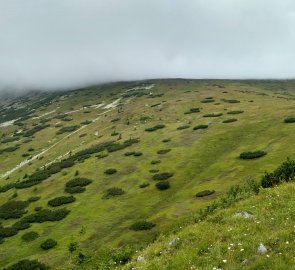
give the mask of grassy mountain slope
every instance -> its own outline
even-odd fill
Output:
[[[124,269],[146,269],[150,270],[163,269],[261,269],[285,270],[294,268],[295,231],[294,226],[295,200],[294,201],[295,183],[282,185],[273,189],[261,190],[260,194],[239,202],[224,210],[218,210],[215,214],[208,216],[206,220],[194,225],[190,225],[179,231],[173,235],[160,237],[159,240],[152,244],[143,251],[138,252],[134,260],[125,266]],[[243,211],[251,212],[251,217],[248,218],[236,216]],[[261,243],[266,247],[267,252],[262,254],[257,251]]]
[[[48,95],[40,94],[39,98],[24,98],[3,104],[1,114],[3,121],[19,119],[12,125],[1,125],[0,187],[13,186],[0,192],[0,205],[13,201],[26,201],[31,197],[40,197],[38,201],[31,202],[25,209],[24,217],[37,213],[39,208],[54,210],[65,207],[71,212],[60,221],[30,223],[30,227],[2,240],[0,252],[0,266],[3,267],[24,258],[36,259],[49,265],[54,269],[75,268],[93,266],[101,254],[109,254],[110,249],[129,245],[131,250],[139,249],[157,238],[159,234],[172,231],[177,225],[186,221],[199,209],[207,205],[226,191],[233,185],[260,178],[265,171],[270,171],[288,157],[295,157],[294,123],[284,123],[284,118],[294,116],[294,82],[259,81],[155,80],[144,83],[119,83]],[[75,159],[72,165],[49,175],[46,179],[26,188],[16,187],[39,170],[47,170],[53,162],[72,159],[79,151],[88,149],[95,145],[112,141],[122,144],[131,139],[138,139],[138,142],[117,151],[104,151],[82,156],[83,160]],[[65,183],[77,177],[85,177],[92,180],[83,193],[73,194],[75,201],[55,208],[48,205],[48,201],[59,196],[70,196],[65,191]],[[168,179],[171,188],[161,191],[154,186],[160,181],[153,180],[153,174],[167,172],[174,174]],[[140,220],[147,220],[157,225],[150,231],[132,231],[129,226]],[[260,158],[249,160],[238,159],[241,152],[264,150],[268,154]],[[49,238],[56,240],[58,245],[49,250],[42,250],[39,245]],[[125,194],[105,198],[106,191],[111,187],[121,188]],[[13,227],[20,218],[1,218],[1,225],[5,228]],[[28,243],[22,239],[23,234],[30,231],[38,232],[39,237]],[[213,195],[196,199],[195,194],[204,190],[215,190]],[[150,132],[145,130],[160,124],[166,127]],[[104,173],[108,168],[115,168],[117,172],[111,175]],[[77,251],[69,252],[70,244],[77,243]],[[15,119],[5,117],[12,109],[15,113]],[[199,124],[208,125],[208,129],[193,129]],[[125,155],[126,152],[139,152],[143,155]],[[238,120],[230,123],[222,122],[233,117]],[[186,113],[197,107],[201,112]],[[34,134],[34,127],[44,126]],[[150,184],[143,189],[138,186],[146,183]],[[16,146],[14,151],[4,150]],[[150,164],[155,160],[161,160],[156,164]],[[223,115],[211,117],[213,113]],[[163,154],[160,150],[171,150]],[[233,111],[237,114],[227,114]]]

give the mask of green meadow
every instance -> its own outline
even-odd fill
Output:
[[[195,224],[196,213],[220,198],[234,185],[243,185],[251,181],[258,183],[266,171],[272,171],[288,158],[295,159],[295,122],[295,98],[295,81],[249,81],[169,79],[115,83],[64,92],[42,93],[36,98],[29,96],[1,104],[1,118],[3,122],[17,119],[13,124],[0,126],[0,267],[8,267],[22,260],[36,260],[54,269],[112,269],[120,267],[128,269],[240,269],[242,260],[248,259],[242,269],[269,269],[275,262],[278,269],[287,269],[295,263],[291,253],[294,235],[291,212],[295,205],[292,198],[293,184],[284,185],[280,188],[268,189],[219,211],[203,222]],[[281,248],[271,257],[257,257],[256,246],[267,237],[268,229],[273,230],[272,242],[279,238]],[[234,212],[243,210],[254,212],[252,220],[233,219]],[[69,211],[66,215],[52,218],[41,214],[48,209],[54,211],[65,208]],[[65,196],[74,196],[73,201],[55,206],[48,205],[48,201]],[[78,178],[92,180],[86,185],[79,184],[66,190],[69,181]],[[53,247],[45,249],[40,246],[49,238],[57,242]],[[25,240],[24,234],[36,231],[37,238]],[[174,247],[167,244],[176,237],[181,238]],[[199,198],[194,195],[204,191],[213,191]],[[14,119],[7,119],[8,111],[13,111]],[[251,158],[258,151],[265,153],[257,158]],[[26,202],[24,207],[16,206],[19,201]],[[137,261],[139,255],[144,257],[143,261]],[[246,151],[246,159],[239,157]],[[22,227],[15,226],[16,222],[20,222]],[[16,213],[13,217],[5,212]],[[286,220],[286,227],[280,225]],[[286,241],[291,245],[285,248]],[[268,248],[273,243],[267,242]]]

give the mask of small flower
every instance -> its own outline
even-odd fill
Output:
[[[225,259],[224,258],[223,263],[226,263],[228,261]]]

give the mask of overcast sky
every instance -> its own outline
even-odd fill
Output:
[[[138,0],[0,0],[0,91],[17,88],[59,89],[109,81],[167,77],[202,78],[295,78],[295,0]]]

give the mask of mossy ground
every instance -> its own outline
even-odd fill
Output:
[[[288,157],[295,157],[295,125],[283,123],[285,118],[294,115],[294,82],[208,81],[178,80],[157,80],[152,82],[155,86],[139,97],[122,98],[116,104],[122,104],[114,108],[90,107],[83,109],[83,105],[109,104],[121,97],[131,83],[113,84],[75,91],[55,97],[48,106],[37,109],[33,114],[40,116],[48,112],[54,112],[44,117],[51,118],[49,127],[35,134],[30,142],[24,143],[25,138],[19,139],[20,148],[14,152],[1,154],[0,175],[12,169],[25,159],[22,154],[27,153],[29,148],[33,148],[32,157],[47,148],[41,159],[36,159],[0,180],[0,185],[21,180],[24,176],[63,156],[67,157],[70,151],[75,152],[100,142],[119,139],[123,141],[132,138],[139,138],[140,142],[120,151],[114,152],[99,160],[95,155],[85,161],[52,176],[40,184],[26,189],[12,190],[0,194],[0,204],[4,203],[17,191],[17,200],[25,200],[32,196],[42,196],[39,201],[31,203],[28,209],[28,214],[33,213],[36,206],[47,207],[48,200],[64,195],[64,184],[73,177],[78,169],[79,175],[93,180],[84,193],[75,195],[76,201],[66,207],[72,211],[63,221],[35,224],[29,229],[39,233],[40,237],[31,243],[24,242],[21,238],[23,231],[12,237],[6,238],[0,249],[0,266],[4,266],[24,258],[38,259],[56,269],[64,269],[72,264],[72,256],[68,250],[70,242],[75,241],[79,243],[79,250],[86,254],[92,254],[97,250],[129,245],[143,247],[155,239],[159,234],[171,231],[176,225],[188,219],[197,211],[225,192],[232,184],[243,183],[250,179],[258,179],[266,171],[272,170]],[[170,172],[174,174],[169,180],[171,187],[164,191],[157,190],[150,169],[159,169],[159,172]],[[73,133],[56,134],[59,128],[55,127],[57,123],[67,126],[77,125],[86,120],[96,120]],[[139,220],[149,220],[157,225],[149,231],[135,232],[129,229],[130,225]],[[242,160],[238,159],[240,152],[258,150],[266,151],[267,155],[256,160]],[[111,187],[121,188],[127,193],[107,200],[103,198],[104,192]],[[44,252],[39,245],[48,238],[56,239],[58,243],[55,248]],[[222,121],[228,118],[227,111],[243,110],[242,114],[235,115],[238,121],[224,125]],[[216,248],[209,264],[218,263],[223,256],[221,243]],[[0,130],[1,134],[8,136],[24,127],[8,126]],[[214,195],[198,199],[193,195],[203,190],[215,190]],[[66,122],[52,117],[67,111],[73,120]],[[203,227],[203,234],[212,234],[212,238],[217,237],[216,224],[212,223],[211,231],[205,232],[206,226]],[[144,130],[158,124],[166,124],[164,128],[149,133]],[[24,122],[28,128],[41,120],[30,118]],[[103,172],[109,167],[117,169],[117,174],[107,175]],[[210,125],[207,129],[193,131],[193,127],[200,124]],[[221,117],[204,118],[203,115],[210,113],[223,113]],[[141,156],[124,156],[127,151],[143,152]],[[201,103],[208,96],[213,97],[216,103]],[[1,220],[3,226],[10,226],[16,220]],[[201,112],[186,114],[191,108],[200,108]],[[156,153],[162,149],[172,149],[163,156]],[[186,269],[176,268],[180,259],[166,269]],[[177,130],[178,126],[189,124],[191,128]],[[17,144],[15,142],[1,144],[1,148]],[[151,161],[159,159],[163,162],[151,166]],[[142,190],[139,185],[146,182],[151,184]],[[239,100],[239,103],[229,103],[223,100]],[[114,130],[122,135],[111,136]],[[165,144],[162,139],[171,139]],[[121,120],[112,122],[116,117]],[[144,117],[150,118],[143,121]]]

